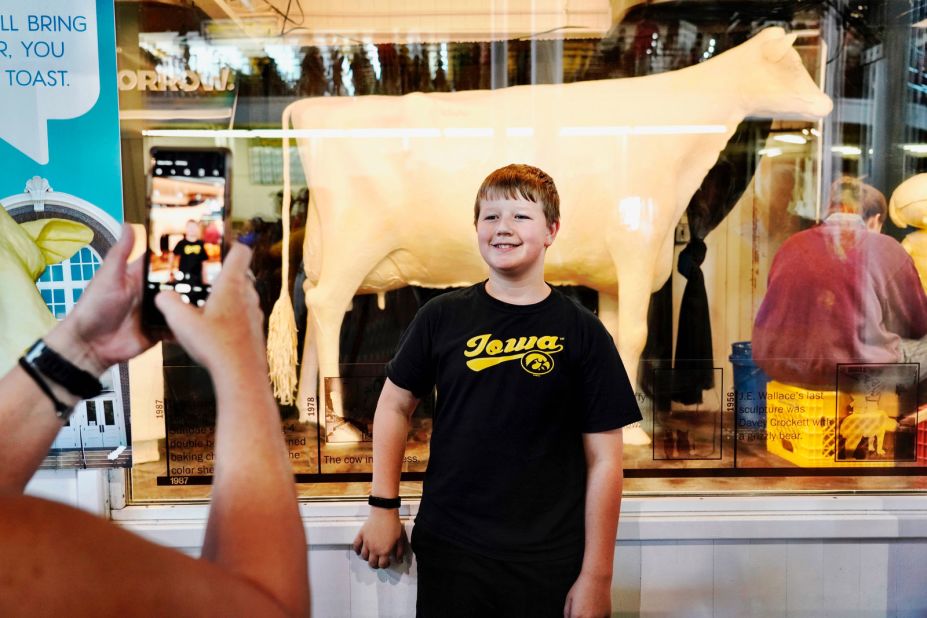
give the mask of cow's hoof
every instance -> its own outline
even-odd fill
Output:
[[[328,424],[326,435],[326,442],[331,443],[339,443],[343,442],[350,443],[364,441],[364,435],[362,431],[347,421],[342,417],[334,417],[336,418],[327,420]]]
[[[639,425],[634,425],[623,428],[623,442],[627,445],[647,445],[651,443],[651,439],[645,431]]]

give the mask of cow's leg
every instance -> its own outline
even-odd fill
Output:
[[[306,291],[306,303],[309,316],[307,337],[311,337],[315,344],[318,363],[318,404],[325,413],[325,431],[328,441],[352,441],[364,439],[363,432],[346,422],[341,400],[342,390],[339,367],[339,338],[344,315],[349,307],[353,297],[369,273],[392,251],[393,247],[378,241],[383,235],[381,230],[366,229],[352,221],[351,230],[351,242],[336,242],[323,243],[321,260],[322,268],[318,277],[318,285]],[[327,408],[327,400],[331,400],[331,409]]]
[[[654,264],[648,264],[642,260],[629,259],[627,248],[622,252],[617,246],[613,256],[618,284],[620,300],[617,304],[617,310],[602,311],[600,306],[600,313],[617,313],[617,336],[615,340],[629,378],[637,391],[638,369],[640,358],[646,342],[647,332],[647,315],[653,276]],[[624,429],[624,440],[626,444],[645,445],[650,443],[650,438],[638,422]],[[608,308],[610,295],[600,295],[600,305],[604,297]],[[653,256],[655,252],[643,250],[639,254]]]
[[[307,312],[307,323],[302,326],[305,330],[303,351],[302,355],[297,403],[300,422],[310,422],[318,420],[321,427],[320,405],[318,385],[320,379],[318,351],[315,334],[317,332],[311,314]],[[313,287],[307,281],[304,287],[304,294]]]
[[[620,311],[619,296],[600,291],[598,300],[599,304],[598,312],[599,318],[618,346],[619,353],[630,380],[636,391],[636,360],[633,367],[630,367],[625,354],[621,352],[621,346],[619,337],[621,332],[619,315]],[[638,422],[624,430],[624,441],[628,444],[650,444],[650,438],[641,428]],[[632,368],[635,373],[631,373]]]
[[[360,432],[354,431],[344,420],[344,413],[341,403],[341,389],[339,365],[339,337],[345,311],[357,287],[347,288],[343,285],[339,285],[337,277],[331,275],[331,280],[335,281],[335,285],[326,285],[320,276],[320,285],[307,292],[306,301],[309,316],[307,338],[311,337],[316,352],[317,364],[317,379],[313,380],[317,385],[317,404],[320,408],[320,416],[324,413],[323,425],[327,439],[335,441],[348,441],[361,439]],[[331,410],[327,405],[327,399],[331,399]],[[307,377],[311,379],[311,374],[305,373]]]

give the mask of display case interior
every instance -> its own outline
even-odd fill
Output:
[[[879,279],[880,268],[905,268],[908,276],[927,271],[920,238],[927,181],[918,180],[927,167],[924,4],[900,12],[893,3],[703,2],[568,2],[565,12],[534,1],[528,14],[495,12],[492,3],[397,13],[377,1],[349,14],[323,3],[119,2],[116,6],[126,216],[143,220],[146,154],[152,146],[225,146],[233,151],[233,226],[254,245],[253,267],[267,320],[283,289],[296,315],[298,388],[277,377],[281,423],[300,494],[307,498],[364,497],[372,472],[372,421],[386,366],[418,308],[435,296],[485,279],[473,228],[473,200],[482,177],[502,163],[526,161],[552,173],[562,197],[562,229],[548,255],[546,280],[598,315],[612,336],[634,385],[645,421],[625,431],[626,492],[659,494],[702,493],[910,491],[922,489],[927,439],[917,344],[927,333],[927,299],[921,290],[894,291],[895,270]],[[132,502],[202,500],[208,495],[213,469],[214,397],[204,371],[167,343],[130,365],[134,464],[129,474]],[[438,392],[423,400],[412,418],[403,468],[403,495],[419,495]],[[879,229],[852,227],[884,196]],[[165,230],[167,251],[183,230]],[[858,345],[847,353],[842,330]],[[821,241],[794,257],[796,245]]]

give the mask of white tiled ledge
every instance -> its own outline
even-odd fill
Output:
[[[847,496],[770,496],[749,497],[633,497],[624,499],[618,541],[721,540],[772,540],[901,539],[927,538],[927,495]],[[201,544],[208,510],[206,505],[132,506],[110,512],[114,523],[159,543],[173,547],[196,547]],[[311,546],[345,546],[351,543],[369,508],[360,501],[301,504],[300,508]],[[417,503],[403,505],[400,513],[409,526],[417,508]]]

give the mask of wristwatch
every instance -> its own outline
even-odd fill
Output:
[[[82,399],[88,399],[98,396],[103,390],[101,382],[94,376],[88,372],[76,366],[46,345],[40,338],[23,356],[24,361],[39,372],[45,377],[61,386],[74,395]]]

